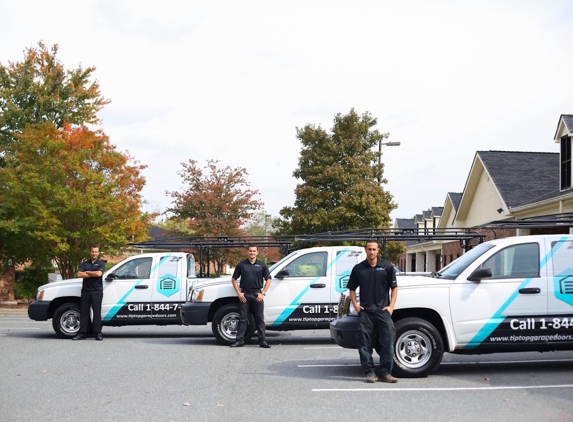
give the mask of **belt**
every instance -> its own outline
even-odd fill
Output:
[[[254,289],[241,289],[241,292],[246,293],[261,293],[262,289],[258,288]]]

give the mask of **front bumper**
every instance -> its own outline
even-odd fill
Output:
[[[181,317],[183,325],[206,325],[208,322],[208,316],[211,305],[211,302],[187,302],[181,306]]]
[[[50,302],[48,301],[34,301],[29,305],[28,310],[28,315],[30,319],[37,321],[44,321],[48,320],[48,313]]]
[[[334,319],[330,324],[330,335],[332,340],[342,347],[356,349],[357,345],[356,335],[358,326],[358,317],[346,315],[340,318]]]

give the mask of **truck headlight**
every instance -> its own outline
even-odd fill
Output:
[[[191,301],[196,302],[198,302],[202,301],[204,291],[201,289],[193,289],[191,293]]]
[[[43,300],[44,292],[44,290],[42,290],[38,289],[36,293],[35,298],[36,301],[40,301]]]

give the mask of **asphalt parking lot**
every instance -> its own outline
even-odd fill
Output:
[[[196,421],[268,421],[383,420],[470,421],[573,421],[573,352],[523,353],[470,356],[446,355],[440,368],[428,378],[398,380],[397,384],[366,384],[360,368],[357,351],[340,348],[330,341],[327,330],[267,333],[272,349],[260,349],[256,343],[239,349],[220,346],[212,336],[210,327],[104,327],[104,342],[89,340],[78,342],[57,339],[50,323],[30,321],[26,315],[0,314],[0,392],[0,421],[49,420]]]

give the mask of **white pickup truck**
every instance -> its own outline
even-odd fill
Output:
[[[337,313],[338,302],[340,295],[345,289],[352,267],[365,258],[364,247],[331,246],[303,249],[293,252],[269,268],[272,278],[270,287],[264,300],[266,329],[279,331],[290,330],[328,328],[331,321]],[[235,341],[239,311],[239,300],[229,278],[212,281],[199,281],[193,285],[187,302],[181,308],[182,322],[187,325],[205,325],[212,321],[212,331],[218,341],[225,346]],[[250,339],[254,333],[255,325],[251,315],[245,338]]]
[[[162,325],[181,324],[180,307],[185,301],[189,287],[196,279],[195,261],[193,255],[180,252],[172,253],[153,253],[131,256],[106,271],[103,275],[103,285],[104,291],[102,307],[102,321],[104,326],[145,325]],[[60,338],[72,338],[78,333],[80,321],[80,302],[82,278],[54,282],[38,287],[34,301],[28,307],[28,315],[32,320],[43,321],[51,318],[54,331]]]
[[[432,276],[401,276],[398,280],[399,294],[393,314],[396,330],[396,339],[394,351],[394,375],[401,377],[425,377],[439,366],[444,352],[463,354],[477,354],[501,352],[566,350],[573,349],[573,235],[540,235],[514,237],[494,240],[480,244]],[[343,292],[339,302],[339,314],[330,326],[331,338],[341,347],[356,348],[357,315],[349,299],[348,292]]]

